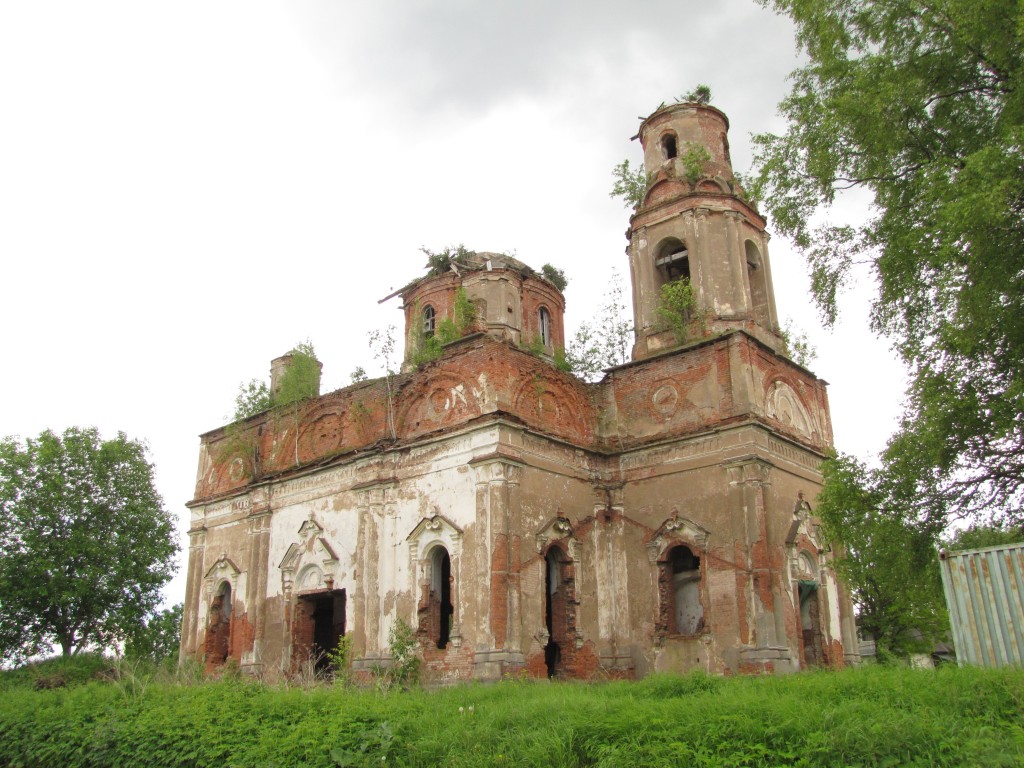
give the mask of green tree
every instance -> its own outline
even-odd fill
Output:
[[[564,292],[568,284],[568,280],[565,275],[564,270],[555,267],[549,263],[545,263],[542,267],[541,271],[544,278],[553,284],[560,292]]]
[[[623,284],[618,271],[612,270],[609,287],[603,298],[603,303],[597,315],[600,319],[591,323],[585,322],[580,325],[564,353],[564,361],[575,375],[589,381],[597,380],[604,369],[623,364],[629,361],[633,335],[633,326],[625,304]]]
[[[964,529],[958,530],[945,539],[944,544],[947,549],[955,551],[1013,544],[1024,542],[1024,526],[1009,526],[1001,523],[991,524],[974,524]]]
[[[826,537],[835,545],[837,571],[851,589],[862,634],[873,639],[881,655],[905,653],[926,648],[946,630],[948,622],[941,585],[934,531],[906,514],[905,510],[892,505],[892,496],[882,477],[851,457],[838,456],[823,463],[824,486],[818,500],[816,514],[820,517]]]
[[[649,181],[648,176],[643,167],[631,169],[629,160],[627,159],[614,167],[612,172],[614,180],[613,187],[609,194],[611,198],[622,197],[627,208],[632,209],[638,208],[642,201]]]
[[[318,394],[320,375],[320,366],[312,343],[308,340],[293,347],[288,354],[292,359],[279,380],[277,393],[272,393],[269,386],[265,381],[254,379],[239,385],[232,421],[240,421],[268,410],[291,405]]]
[[[677,103],[695,103],[703,105],[709,104],[712,97],[712,93],[710,87],[705,84],[698,84],[695,88],[678,97]]]
[[[235,400],[235,409],[231,417],[231,421],[240,421],[263,412],[271,408],[272,404],[270,389],[266,382],[258,379],[253,379],[246,383],[240,384],[238,393]]]
[[[183,604],[179,603],[171,608],[156,611],[137,625],[129,632],[124,648],[125,658],[146,658],[158,663],[168,660],[176,660],[179,652],[181,626],[183,615]]]
[[[13,661],[60,647],[65,656],[90,647],[107,647],[125,638],[160,602],[160,590],[173,574],[176,550],[173,521],[154,487],[153,466],[147,461],[145,445],[120,433],[115,439],[102,440],[96,429],[71,428],[59,436],[49,430],[23,443],[9,436],[0,441],[0,658]]]
[[[398,372],[395,364],[396,350],[396,327],[392,325],[383,330],[370,331],[368,341],[374,359],[378,361],[383,365],[386,388],[387,406],[387,424],[392,440],[397,440],[395,421],[395,384],[394,380]]]
[[[1024,102],[1021,91],[1023,18],[1019,0],[760,0],[792,18],[808,63],[792,75],[793,89],[779,107],[789,124],[786,134],[756,136],[759,175],[755,197],[764,201],[777,229],[792,238],[810,262],[814,295],[827,322],[835,322],[840,289],[864,270],[878,287],[871,316],[875,330],[891,337],[912,374],[906,416],[884,458],[885,470],[904,484],[904,497],[922,519],[981,518],[991,513],[1020,521],[1024,478]],[[865,220],[854,224],[835,219],[851,188],[866,192],[873,206]]]
[[[817,349],[810,341],[806,332],[795,327],[791,318],[787,318],[786,322],[780,330],[784,345],[784,353],[800,366],[809,367],[817,357]]]

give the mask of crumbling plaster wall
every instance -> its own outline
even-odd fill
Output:
[[[448,649],[423,647],[428,669],[438,679],[495,678],[521,668],[544,673],[544,547],[557,543],[570,557],[574,593],[572,675],[641,675],[656,669],[761,670],[799,667],[798,613],[786,539],[795,499],[818,492],[820,451],[832,440],[823,383],[745,334],[732,334],[696,344],[683,352],[620,367],[602,385],[587,385],[540,360],[484,335],[464,339],[418,372],[395,379],[394,411],[398,442],[388,441],[386,392],[380,381],[354,386],[309,402],[294,421],[259,416],[245,425],[265,448],[258,482],[231,474],[237,459],[217,445],[231,437],[222,429],[204,436],[193,518],[183,653],[200,654],[216,564],[236,569],[234,657],[244,664],[284,663],[289,657],[291,611],[300,593],[330,588],[347,590],[347,626],[364,669],[386,657],[388,628],[397,616],[416,627],[431,535],[462,549],[452,553],[456,631]],[[659,636],[659,559],[672,541],[688,545],[701,559],[704,627],[693,636]],[[847,608],[841,589],[825,577],[821,604],[829,648],[841,639]],[[438,529],[407,538],[428,520]],[[665,527],[671,520],[686,522],[668,536]],[[296,433],[301,467],[294,467]],[[291,575],[281,568],[292,552]]]

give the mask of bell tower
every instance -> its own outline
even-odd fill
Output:
[[[632,217],[627,235],[633,298],[635,338],[633,360],[640,360],[689,340],[742,328],[777,351],[782,347],[767,249],[766,221],[747,198],[733,173],[729,151],[727,116],[716,108],[697,103],[680,103],[660,108],[642,122],[637,136],[643,147],[648,184],[642,201]],[[689,280],[693,305],[685,314],[685,338],[671,328],[659,308],[662,286],[677,280]]]

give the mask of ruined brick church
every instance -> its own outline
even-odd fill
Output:
[[[191,522],[182,655],[202,658],[210,668],[234,659],[243,670],[282,669],[333,648],[342,634],[349,636],[356,673],[389,663],[389,630],[400,619],[417,631],[426,676],[433,681],[494,680],[508,674],[563,678],[638,677],[657,671],[780,672],[858,660],[852,606],[813,515],[821,461],[833,443],[825,382],[787,357],[778,325],[764,221],[733,177],[724,113],[699,103],[661,107],[638,130],[650,182],[627,232],[635,334],[632,361],[607,371],[599,383],[586,383],[552,364],[564,341],[564,297],[555,285],[517,260],[500,254],[466,253],[401,289],[406,363],[401,374],[357,384],[304,401],[287,413],[268,412],[203,435]],[[440,356],[415,368],[410,361],[465,298],[476,308],[472,331],[443,347]],[[658,305],[662,285],[687,277],[695,300],[685,336],[667,326]],[[287,355],[272,363],[272,388],[290,363]],[[709,157],[694,174],[693,148],[702,146]]]

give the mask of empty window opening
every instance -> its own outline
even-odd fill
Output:
[[[767,326],[769,322],[768,295],[766,277],[762,264],[761,256],[758,247],[750,240],[746,240],[745,247],[748,280],[750,291],[752,317],[757,323]]]
[[[549,638],[544,650],[548,678],[556,677],[561,668],[561,653],[566,631],[566,591],[561,572],[563,555],[559,547],[551,547],[545,557],[545,615],[546,627]]]
[[[689,254],[686,245],[681,241],[675,238],[668,238],[660,244],[656,252],[655,264],[661,278],[661,285],[683,278],[690,280]]]
[[[820,616],[818,594],[818,583],[814,580],[800,580],[798,589],[803,646],[803,659],[806,666],[818,666],[825,663],[825,658],[820,627]]]
[[[731,166],[731,159],[729,142],[727,136],[725,132],[721,133],[721,138],[723,149],[723,155],[726,163]]]
[[[665,159],[674,159],[677,155],[677,140],[675,135],[671,134],[667,134],[662,137],[661,144]]]
[[[671,570],[672,596],[672,619],[670,630],[673,634],[690,635],[698,633],[703,627],[703,607],[700,597],[700,561],[687,546],[675,546],[669,553],[668,563]]]
[[[544,307],[540,307],[538,312],[539,334],[542,345],[546,347],[550,346],[551,342],[551,323],[549,311]]]
[[[430,338],[435,334],[436,320],[436,315],[435,310],[432,305],[428,305],[423,309],[422,324],[422,329],[424,338]]]
[[[228,658],[230,645],[230,634],[232,614],[232,591],[229,582],[223,582],[220,587],[210,606],[210,619],[207,631],[206,642],[206,652],[207,664],[217,666],[224,664]]]
[[[429,601],[431,614],[430,621],[432,631],[430,636],[436,643],[437,648],[442,649],[446,647],[450,640],[454,611],[452,600],[451,558],[448,552],[443,546],[438,546],[433,551],[431,558],[431,579]]]
[[[332,590],[334,591],[301,596],[299,600],[294,636],[297,661],[302,662],[312,660],[317,671],[326,671],[330,666],[329,654],[337,648],[340,639],[345,633],[346,609],[346,590]]]

